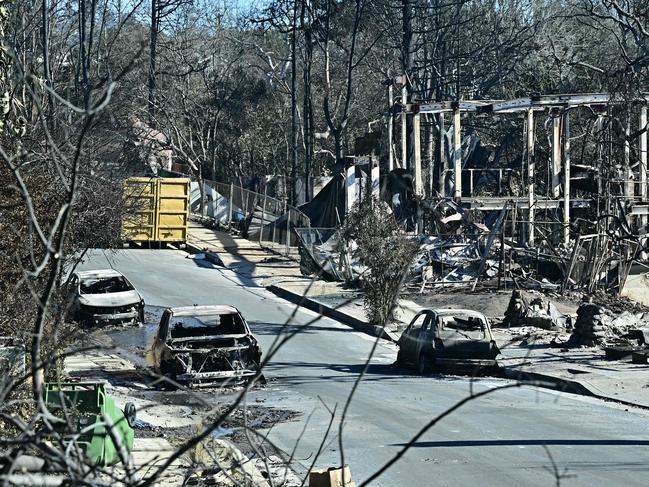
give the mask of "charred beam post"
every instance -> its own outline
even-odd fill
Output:
[[[413,167],[414,191],[417,196],[423,196],[423,189],[421,167],[421,116],[417,109],[413,115],[414,150],[414,162]]]
[[[530,245],[534,245],[535,237],[535,185],[534,181],[535,173],[535,167],[534,154],[535,150],[534,141],[534,116],[533,111],[530,107],[527,112],[527,143],[528,183],[528,196],[529,200],[528,219],[528,241]]]
[[[439,132],[438,165],[438,191],[441,196],[445,196],[444,187],[444,170],[447,166],[445,155],[445,116],[443,112],[438,113]]]
[[[560,114],[558,109],[552,109],[550,113],[551,114],[553,127],[552,132],[552,155],[551,153],[552,161],[551,196],[557,199],[560,195],[560,183],[561,161],[561,136],[560,125],[561,121]]]
[[[453,156],[454,178],[454,198],[459,201],[462,195],[462,166],[461,143],[461,115],[459,105],[459,103],[453,105],[453,126],[454,132],[453,141],[454,147]]]
[[[563,189],[563,237],[564,243],[568,244],[570,240],[570,175],[571,169],[570,140],[570,112],[566,111],[563,116],[564,132],[564,140]]]

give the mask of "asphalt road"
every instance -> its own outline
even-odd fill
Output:
[[[554,467],[565,476],[560,485],[645,485],[649,466],[648,413],[584,397],[525,387],[500,391],[473,401],[443,420],[419,440],[398,463],[372,484],[387,486],[483,486],[556,485]],[[337,405],[340,412],[375,340],[329,319],[321,319],[297,335],[280,350],[265,373],[270,380],[269,387],[251,392],[249,402],[262,398],[265,405],[291,409],[303,413],[299,420],[276,425],[269,434],[270,439],[289,453],[301,437],[294,456],[304,465],[309,465],[323,437],[330,417],[322,403],[332,408]],[[471,383],[466,377],[416,377],[408,371],[391,366],[396,356],[396,347],[382,342],[353,400],[344,429],[345,458],[358,485],[392,457],[429,420],[469,394]],[[91,252],[82,269],[113,267],[125,273],[142,294],[148,305],[173,306],[200,304],[232,304],[240,309],[267,350],[295,307],[233,272],[188,259],[185,253],[172,250],[125,250],[114,253]],[[330,466],[340,462],[336,424],[317,466]],[[488,378],[475,381],[472,387],[478,391],[509,383],[505,380]],[[297,326],[315,318],[314,312],[298,310],[292,323]]]

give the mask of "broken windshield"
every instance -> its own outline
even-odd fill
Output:
[[[122,276],[115,276],[108,278],[84,278],[80,284],[80,290],[81,294],[93,294],[114,293],[130,291],[134,289],[132,285]]]
[[[446,332],[445,335],[450,336],[455,335],[455,338],[459,339],[460,338],[480,340],[485,338],[485,324],[483,320],[476,316],[457,314],[440,317],[441,329]]]
[[[246,329],[242,319],[238,314],[220,314],[216,315],[208,315],[189,317],[173,317],[170,324],[171,334],[171,338],[197,337],[206,336],[225,335],[246,334]]]

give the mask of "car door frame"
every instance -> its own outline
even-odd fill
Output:
[[[419,335],[422,327],[427,323],[430,318],[430,310],[422,310],[415,315],[402,335],[403,340],[400,340],[401,355],[407,362],[416,363],[419,352]],[[425,316],[424,321],[419,325],[415,323],[422,315]]]
[[[165,310],[162,315],[154,341],[152,348],[153,357],[156,367],[161,367],[162,363],[162,356],[167,345],[166,346],[169,334],[169,324],[173,315],[170,310]]]
[[[434,337],[432,333],[434,320],[437,315],[431,310],[424,310],[426,318],[420,327],[415,339],[414,358],[413,362],[417,364],[422,353],[430,354]]]

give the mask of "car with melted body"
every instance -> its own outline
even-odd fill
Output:
[[[226,380],[239,381],[244,380],[263,379],[259,372],[262,352],[258,342],[251,332],[248,324],[236,307],[224,305],[210,305],[168,308],[164,311],[152,346],[152,355],[156,371],[173,382],[191,387],[209,386]]]
[[[70,278],[70,301],[68,314],[72,316],[73,320],[87,327],[102,325],[129,324],[142,324],[144,320],[144,312],[145,302],[141,295],[123,274],[113,269],[103,269],[99,270],[81,271],[74,272]]]
[[[414,366],[422,374],[428,373],[435,368],[445,367],[468,368],[498,368],[496,359],[500,351],[493,337],[488,319],[480,312],[464,309],[424,309],[414,317],[398,341],[397,363]]]

